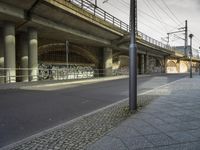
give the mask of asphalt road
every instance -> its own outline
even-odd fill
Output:
[[[27,90],[1,90],[0,93],[0,147],[7,145],[32,135],[44,130],[55,126],[59,124],[80,116],[123,99],[128,97],[128,79],[123,79],[119,80],[96,83],[87,85],[75,84],[77,85],[64,86],[48,87],[35,88]],[[184,77],[186,75],[170,75],[164,76],[156,76],[138,77],[138,93],[144,92]]]

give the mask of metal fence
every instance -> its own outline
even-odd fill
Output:
[[[70,3],[80,8],[105,21],[109,23],[115,27],[117,27],[122,30],[128,32],[130,31],[130,28],[128,24],[115,17],[97,6],[90,2],[91,1],[85,0],[53,0],[63,5],[67,5],[67,3]],[[170,50],[174,50],[174,48],[169,46],[169,45],[164,44],[161,42],[150,37],[143,33],[139,31],[137,31],[137,35],[139,39],[154,45],[162,48]],[[96,21],[98,21],[97,19]],[[100,23],[102,23],[101,21]]]
[[[107,70],[105,69],[84,69],[80,70],[74,69],[68,69],[64,68],[60,69],[39,69],[41,68],[35,69],[31,69],[23,68],[25,69],[11,68],[0,68],[0,83],[7,82],[5,83],[17,82],[15,81],[24,82],[30,81],[45,80],[69,80],[86,79],[103,77],[107,75]],[[126,71],[123,69],[115,69],[114,71],[113,69],[110,75],[113,76],[124,75],[128,75],[128,71]],[[30,72],[37,72],[34,74],[30,74]]]

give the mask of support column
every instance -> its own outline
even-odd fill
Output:
[[[150,55],[146,54],[145,59],[145,73],[147,74],[151,73],[149,71],[149,56]]]
[[[164,73],[168,73],[167,68],[168,57],[165,56],[164,59]]]
[[[28,52],[28,56],[29,60],[28,58],[29,75],[29,81],[37,81],[38,79],[38,46],[37,31],[35,29],[31,28],[29,28],[28,33],[28,46],[29,50]]]
[[[27,71],[28,67],[28,38],[27,33],[23,32],[22,31],[19,35],[19,41],[18,45],[17,50],[19,53],[19,63],[20,71],[19,73],[20,77],[20,81],[24,82],[28,82],[28,69]]]
[[[112,58],[112,49],[110,48],[104,48],[104,57],[103,55],[104,61],[104,76],[112,76],[112,66],[113,62],[112,64],[113,59]]]
[[[144,68],[145,70],[145,63],[144,56],[145,55],[141,54],[141,60],[140,58],[141,62],[140,65],[141,63],[141,74],[144,74],[145,73]]]
[[[4,64],[5,62],[4,67],[9,70],[6,71],[6,83],[15,82],[16,82],[16,56],[15,39],[15,25],[11,23],[8,23],[8,22],[4,24],[4,41],[5,46],[4,57],[5,55],[4,60]]]
[[[4,45],[3,34],[2,35],[1,33],[3,33],[3,31],[4,30],[0,29],[0,79],[0,83],[4,83],[4,76],[3,78],[4,74],[4,69],[3,71],[4,65]]]
[[[177,70],[179,74],[180,72],[180,59],[178,59],[177,62]]]

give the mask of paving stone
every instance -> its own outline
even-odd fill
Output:
[[[161,131],[150,125],[148,126],[144,126],[146,127],[140,126],[134,128],[141,134],[144,135],[156,134],[161,133]]]
[[[159,117],[158,115],[158,118],[169,124],[172,123],[178,123],[183,122],[181,120],[177,118],[166,114],[167,115],[162,115],[162,113]]]
[[[128,148],[130,150],[143,149],[149,147],[153,147],[153,144],[147,140],[142,136],[137,136],[139,137],[135,137],[127,139],[122,139],[125,144]]]
[[[87,150],[127,150],[128,148],[122,143],[120,139],[113,138],[113,137],[106,136],[104,137],[100,140],[98,142],[97,141],[95,145],[92,145],[87,148]]]
[[[196,121],[194,120],[198,120],[200,119],[189,115],[180,115],[182,116],[177,116],[177,118],[185,122]]]
[[[144,137],[150,142],[153,143],[154,146],[161,146],[173,144],[177,143],[177,141],[173,140],[173,139],[166,135],[161,133],[161,134],[148,135]]]
[[[163,125],[158,125],[154,127],[162,132],[167,132],[174,131],[178,131],[179,129],[174,125],[176,124],[167,124]]]
[[[173,124],[180,130],[185,130],[183,131],[189,130],[196,129],[200,128],[200,121],[193,121],[189,122],[185,122]]]
[[[193,130],[186,131],[189,133],[193,136],[200,139],[200,127],[199,129]]]
[[[132,128],[136,128],[137,129],[138,128],[147,127],[150,125],[143,120],[136,118],[132,118],[130,119],[129,119],[122,123],[121,126],[129,127]]]
[[[191,136],[193,135],[188,133],[190,132],[181,131],[179,132],[171,132],[165,133],[175,140],[181,142],[189,142],[196,141],[199,139],[194,137],[195,136]]]
[[[132,137],[136,136],[140,136],[141,134],[136,130],[132,128],[121,126],[118,127],[113,130],[113,131],[106,135],[110,136],[117,137],[124,139],[130,138],[130,135]]]
[[[199,150],[200,145],[199,140],[198,142],[194,142],[181,144],[169,145],[167,146],[155,147],[151,149],[143,149],[146,150]]]

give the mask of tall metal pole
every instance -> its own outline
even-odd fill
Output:
[[[167,33],[168,37],[167,35],[167,44],[169,47],[169,42],[170,36],[169,38],[170,34],[171,33]]]
[[[198,58],[200,58],[200,50],[198,52]],[[199,64],[199,76],[200,74],[200,62]],[[200,49],[200,47],[198,48]]]
[[[188,41],[188,23],[186,19],[185,24],[185,48],[184,49],[185,57],[187,57],[187,53]]]
[[[134,111],[137,110],[137,55],[136,38],[136,19],[137,17],[136,12],[137,4],[137,0],[130,0],[130,24],[131,30],[130,34],[131,36],[131,40],[129,50],[129,107],[130,111]]]
[[[190,78],[192,78],[192,42],[193,34],[191,34],[189,35],[190,39]]]
[[[200,62],[199,64],[199,76],[200,74]]]

